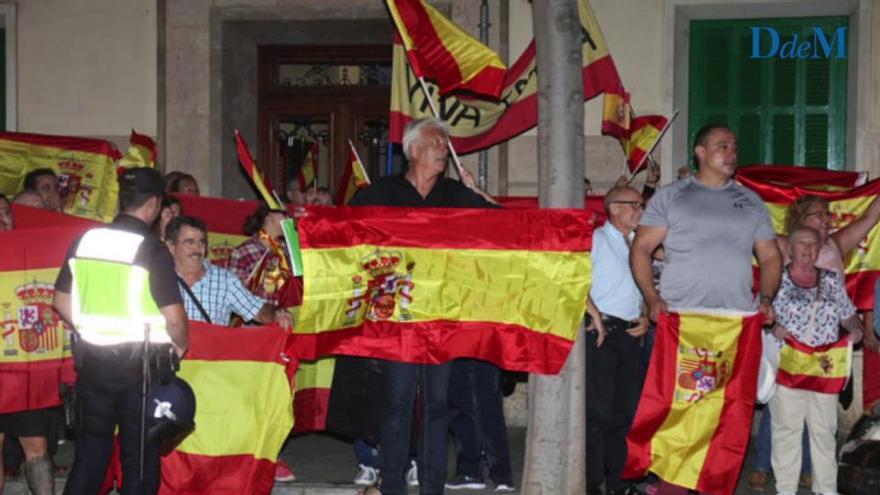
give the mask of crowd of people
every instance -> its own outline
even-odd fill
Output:
[[[863,216],[837,232],[830,231],[828,202],[808,195],[789,208],[786,235],[776,235],[765,205],[755,193],[731,180],[738,161],[736,135],[724,125],[709,125],[695,135],[694,168],[682,167],[675,182],[658,189],[660,168],[652,164],[642,192],[620,180],[603,198],[608,221],[593,234],[591,288],[586,303],[586,355],[587,494],[630,495],[640,493],[639,485],[621,478],[626,458],[626,438],[638,405],[659,314],[688,307],[761,313],[768,333],[812,347],[847,339],[877,343],[844,290],[843,259],[880,219],[880,202],[874,201]],[[248,239],[234,249],[227,269],[209,263],[206,223],[184,212],[175,194],[199,195],[198,182],[189,174],[172,172],[163,177],[153,169],[131,169],[120,176],[120,214],[111,225],[89,231],[72,245],[55,285],[55,308],[77,329],[76,358],[80,415],[76,433],[76,455],[64,493],[98,493],[112,448],[114,429],[119,428],[123,475],[128,493],[155,493],[160,480],[159,447],[149,442],[143,450],[138,430],[142,375],[130,353],[143,332],[122,335],[113,328],[132,315],[111,314],[93,299],[97,282],[83,273],[129,281],[136,271],[147,273],[142,299],[149,302],[138,316],[151,318],[157,346],[180,358],[187,352],[188,320],[222,325],[277,324],[288,330],[294,324],[287,309],[303,286],[292,274],[280,224],[290,213],[260,205],[241,226]],[[500,370],[491,363],[470,359],[431,365],[341,356],[337,358],[327,428],[352,439],[358,471],[353,482],[385,495],[406,493],[410,485],[427,495],[451,489],[485,489],[488,476],[497,493],[515,490],[502,402]],[[795,494],[799,483],[822,495],[836,494],[836,395],[780,386],[762,414],[757,443],[758,459],[747,481],[754,490],[766,490],[773,475],[778,494]],[[448,129],[442,121],[422,118],[407,125],[402,146],[410,165],[403,175],[380,178],[354,196],[349,206],[497,208],[493,199],[475,187],[469,174],[460,181],[447,178]],[[58,411],[35,410],[0,415],[0,442],[14,436],[22,448],[27,482],[33,494],[54,493],[52,453],[61,427]],[[15,229],[11,204],[61,211],[63,204],[54,171],[40,168],[26,175],[23,190],[11,200],[0,194],[0,230]],[[333,205],[330,191],[316,186],[302,190],[294,179],[284,193],[292,206]],[[687,489],[652,476],[647,487],[661,495],[687,493]],[[452,477],[447,474],[447,436],[455,440],[456,468]],[[276,467],[276,481],[295,480],[291,467],[280,461]],[[753,254],[760,268],[757,297],[753,292]],[[127,304],[129,287],[113,295],[121,307]],[[110,252],[117,245],[130,246],[126,253]],[[813,460],[812,467],[801,468],[801,458]],[[3,486],[3,466],[0,462],[0,493]]]

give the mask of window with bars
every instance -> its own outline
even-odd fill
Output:
[[[845,168],[847,58],[836,58],[837,48],[826,58],[820,49],[818,57],[782,58],[779,53],[769,58],[753,58],[753,27],[767,27],[779,33],[779,45],[792,40],[797,34],[797,43],[814,42],[815,29],[820,29],[830,40],[839,27],[848,28],[848,17],[824,17],[727,20],[694,20],[690,24],[688,147],[692,150],[695,133],[706,123],[720,123],[728,125],[738,136],[740,165],[758,164],[801,165],[839,170]],[[760,55],[769,54],[768,30],[762,30]]]

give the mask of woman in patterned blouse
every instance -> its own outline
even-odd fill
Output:
[[[855,308],[846,293],[842,280],[833,272],[815,266],[819,254],[821,238],[817,231],[808,227],[798,227],[789,236],[787,246],[791,262],[785,267],[780,288],[774,301],[774,308],[777,318],[773,331],[778,339],[789,339],[813,348],[837,342],[840,338],[839,327],[843,326],[849,333],[849,338],[856,344],[862,339],[863,327]],[[805,420],[808,426],[810,455],[813,461],[812,492],[822,494],[836,494],[837,466],[835,455],[835,438],[837,426],[837,394],[790,387],[780,384],[769,406],[772,415],[772,466],[776,479],[776,489],[779,494],[794,494],[797,490],[802,456],[801,439]]]

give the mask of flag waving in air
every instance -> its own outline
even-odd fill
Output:
[[[276,195],[270,184],[265,181],[250,153],[247,144],[236,128],[235,136],[239,161],[253,184],[260,194],[262,198],[271,209],[276,210],[280,210],[284,209],[278,200]]]
[[[465,89],[472,92],[498,98],[501,92],[506,69],[498,54],[475,39],[422,0],[385,0],[406,49],[410,64],[417,77],[437,81],[441,95],[456,89]]]
[[[353,144],[349,140],[350,150],[350,154],[347,167],[346,168],[336,196],[336,202],[337,206],[345,206],[358,190],[369,185],[370,181],[363,164]]]

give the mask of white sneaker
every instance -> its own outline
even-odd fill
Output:
[[[405,479],[408,486],[413,487],[419,487],[418,471],[416,461],[412,460],[410,463],[410,467],[407,471]]]
[[[510,484],[504,483],[498,483],[495,487],[494,492],[497,493],[509,493],[515,491],[515,487]]]
[[[355,485],[366,486],[370,486],[374,484],[378,481],[378,469],[359,464],[359,472],[353,481]]]

